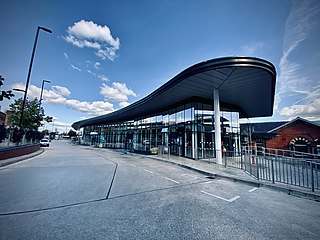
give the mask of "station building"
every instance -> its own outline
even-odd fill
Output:
[[[309,121],[300,117],[295,118],[290,121],[270,122],[248,123],[244,124],[240,124],[240,131],[243,143],[249,144],[249,138],[251,138],[251,142],[252,146],[257,147],[262,147],[270,149],[276,149],[291,152],[297,156],[303,153],[312,154],[320,156],[320,123],[313,121]]]
[[[246,118],[271,116],[273,112],[276,78],[276,70],[272,63],[262,59],[250,57],[226,57],[205,61],[194,65],[186,69],[144,98],[120,110],[104,115],[76,122],[71,125],[76,130],[83,129],[81,143],[110,148],[120,148],[135,151],[154,152],[161,151],[194,159],[213,157],[217,159],[217,163],[222,163],[222,156],[224,149],[237,154],[241,150],[239,118]]]

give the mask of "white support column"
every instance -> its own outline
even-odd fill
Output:
[[[217,89],[216,88],[213,92],[214,103],[214,107],[215,125],[215,148],[216,154],[217,164],[222,164],[222,157],[221,140],[221,136],[220,117],[220,113],[219,94],[219,90]]]

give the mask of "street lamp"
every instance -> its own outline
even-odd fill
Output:
[[[48,80],[43,80],[42,83],[41,91],[39,103],[39,107],[41,104],[42,99],[44,84],[45,82],[50,83],[52,83]]]
[[[14,88],[13,91],[25,92],[25,90],[19,89]]]
[[[22,124],[24,109],[26,101],[27,94],[30,78],[33,62],[34,57],[37,43],[39,34],[40,29],[41,30],[45,31],[49,33],[51,33],[53,32],[49,29],[42,27],[38,26],[34,43],[32,54],[30,62],[29,69],[28,73],[27,80],[24,92],[24,98],[23,100],[21,113],[19,127],[22,128]]]

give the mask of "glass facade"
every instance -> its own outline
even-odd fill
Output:
[[[101,147],[126,149],[132,151],[151,153],[171,154],[196,159],[215,158],[215,139],[214,135],[215,131],[214,115],[213,106],[209,104],[196,101],[192,101],[172,108],[155,115],[124,122],[86,126],[83,129],[82,143]],[[235,112],[225,112],[221,111],[221,123],[222,143],[229,154],[239,152],[240,142],[239,114]]]

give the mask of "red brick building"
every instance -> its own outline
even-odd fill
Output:
[[[309,153],[316,154],[320,155],[320,124],[313,122],[298,117],[288,122],[255,123],[247,124],[242,124],[241,129],[242,134],[250,135],[251,141],[254,145],[261,145],[264,147],[269,148],[286,150],[290,150]]]

